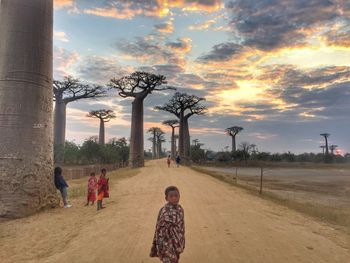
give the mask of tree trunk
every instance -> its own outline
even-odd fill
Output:
[[[237,136],[231,136],[232,138],[232,152],[236,152],[236,139],[235,141],[236,137]]]
[[[329,154],[328,141],[327,137],[325,137],[325,146],[326,154],[328,157]]]
[[[59,146],[59,145],[63,145],[65,144],[65,140],[66,120],[66,104],[67,103],[63,102],[61,98],[56,98],[55,104],[54,115],[54,145]]]
[[[132,104],[131,130],[130,143],[130,149],[129,160],[131,168],[144,167],[144,143],[143,120],[143,99],[135,98]]]
[[[152,158],[155,159],[156,157],[156,136],[155,131],[153,131],[153,135],[152,148]]]
[[[174,138],[174,143],[175,155],[174,156],[176,157],[178,151],[177,146],[177,140],[179,139]]]
[[[52,119],[52,29],[53,21],[53,0],[33,0],[29,1],[17,0],[0,0],[0,136],[1,140],[0,151],[0,217],[15,218],[32,214],[44,208],[55,206],[59,203],[53,182]]]
[[[100,119],[100,123],[99,136],[99,143],[100,145],[104,145],[105,143],[105,129],[104,120],[102,119]]]
[[[161,149],[162,145],[162,143],[159,139],[158,141],[158,145],[157,143],[158,148],[157,153],[157,158],[160,159],[162,155],[162,147]]]
[[[180,124],[179,129],[179,134],[178,149],[178,153],[181,158],[185,157],[184,156],[184,112],[182,112],[181,111],[179,120]]]
[[[183,133],[184,140],[183,149],[185,161],[187,163],[189,163],[190,159],[190,135],[189,131],[188,118],[184,118],[183,121]]]
[[[172,127],[171,143],[171,158],[174,159],[175,157],[175,127]]]

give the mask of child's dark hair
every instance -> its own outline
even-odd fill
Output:
[[[167,197],[169,193],[169,192],[176,191],[179,193],[179,191],[177,187],[175,186],[170,186],[166,188],[165,191],[165,196]]]
[[[95,176],[95,172],[91,172],[90,175],[91,176]]]
[[[60,167],[55,167],[54,171],[54,175],[57,176],[62,174],[62,168]]]
[[[106,170],[107,169],[103,168],[101,170],[102,173],[106,172]]]

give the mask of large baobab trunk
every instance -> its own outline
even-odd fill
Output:
[[[56,99],[54,113],[54,145],[64,145],[65,143],[65,139],[66,119],[66,103],[62,101]]]
[[[172,127],[171,143],[171,158],[175,159],[173,158],[175,158],[175,153],[176,151],[175,146],[176,148],[175,143],[175,129],[176,128]]]
[[[162,153],[161,146],[162,144],[160,139],[158,137],[157,146],[157,159],[161,158],[161,151]]]
[[[7,217],[11,218],[24,216],[34,213],[42,208],[55,206],[58,201],[53,181],[52,161],[53,157],[52,144],[52,42],[53,0],[33,0],[29,1],[17,0],[0,0],[0,141],[0,217]]]
[[[143,99],[135,98],[132,104],[132,114],[130,144],[130,151],[129,158],[130,166],[134,168],[144,166],[144,146],[143,135],[144,137],[143,128]]]
[[[184,114],[182,111],[180,114],[179,123],[180,121],[179,132],[179,136],[178,149],[179,155],[182,159],[184,156]]]
[[[178,151],[177,147],[178,149],[177,144],[178,146],[177,141],[178,140],[175,136],[174,139],[174,150],[175,148],[174,154],[175,152],[174,156],[176,157]]]
[[[153,132],[153,136],[152,147],[152,158],[155,159],[156,157],[156,136],[155,132]]]
[[[100,123],[99,136],[99,143],[100,145],[104,145],[105,143],[105,129],[104,120],[102,119],[100,119]]]
[[[232,138],[232,152],[236,152],[236,136],[231,136]]]
[[[187,162],[189,162],[190,154],[190,136],[189,131],[188,118],[184,118],[183,123],[183,133],[184,140],[183,147],[183,151],[186,163]]]
[[[328,139],[325,135],[325,151],[327,157],[329,154]]]

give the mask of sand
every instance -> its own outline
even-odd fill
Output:
[[[248,193],[209,176],[184,167],[167,167],[165,159],[146,163],[146,167],[141,169],[137,175],[119,179],[115,177],[111,178],[111,197],[106,204],[107,208],[97,212],[94,207],[83,207],[83,198],[77,198],[72,201],[74,206],[69,209],[56,209],[23,219],[13,220],[0,223],[0,259],[1,263],[14,262],[99,262],[103,263],[114,262],[121,263],[160,262],[155,258],[150,258],[149,254],[158,210],[164,203],[163,191],[166,186],[177,185],[181,192],[181,204],[185,211],[186,237],[186,247],[181,259],[182,263],[188,263],[273,262],[350,262],[350,239],[348,235],[329,225]]]

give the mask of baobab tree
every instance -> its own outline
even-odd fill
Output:
[[[86,117],[97,118],[100,120],[99,137],[99,143],[100,145],[104,145],[105,143],[105,123],[110,121],[112,119],[116,118],[116,117],[115,113],[111,110],[101,109],[102,110],[90,111]]]
[[[152,127],[148,129],[148,134],[149,132],[152,136],[152,137],[148,139],[152,142],[152,158],[155,159],[157,155],[157,149],[158,151],[157,144],[157,134],[160,129],[159,127]]]
[[[171,157],[174,158],[175,158],[176,151],[175,134],[175,130],[178,126],[179,128],[179,121],[177,120],[165,120],[167,121],[163,121],[163,125],[165,125],[171,127],[172,131],[171,136]]]
[[[322,133],[324,134],[320,134],[320,136],[324,137],[325,141],[325,153],[327,157],[329,154],[328,139],[328,137],[331,135],[327,133]]]
[[[226,131],[227,135],[231,136],[232,138],[232,152],[235,152],[236,150],[236,135],[244,129],[242,127],[234,126],[233,127],[227,128]]]
[[[123,98],[133,97],[132,108],[131,125],[130,148],[130,156],[129,160],[131,167],[135,168],[144,166],[144,142],[143,119],[143,103],[145,98],[154,91],[162,91],[175,88],[164,86],[167,82],[165,76],[151,73],[137,71],[127,76],[117,79],[111,79],[109,86],[117,90],[119,95]]]
[[[0,217],[14,218],[29,215],[47,207],[58,205],[58,200],[53,181],[52,167],[53,163],[52,134],[52,43],[53,21],[53,0],[33,0],[29,1],[15,0],[0,0],[0,136],[1,140],[0,147]]]
[[[325,146],[323,145],[319,147],[322,149],[322,154],[325,154]]]
[[[157,154],[157,158],[160,158],[162,155],[162,143],[165,142],[164,134],[166,134],[160,129],[158,129],[156,133],[156,138]]]
[[[190,137],[188,121],[191,116],[196,115],[204,115],[206,111],[207,107],[201,104],[201,103],[206,100],[195,95],[189,95],[185,93],[176,92],[169,102],[161,106],[156,106],[155,109],[159,110],[166,111],[175,115],[179,120],[179,155],[185,162],[189,162],[190,150]]]
[[[338,146],[339,145],[330,145],[329,148],[331,152],[331,155],[334,155],[334,152]]]
[[[54,115],[54,145],[64,145],[65,141],[66,119],[66,110],[67,104],[77,100],[101,97],[105,95],[107,91],[106,87],[101,86],[97,85],[84,84],[78,79],[68,76],[61,81],[55,80],[53,82],[53,92],[55,104]]]

